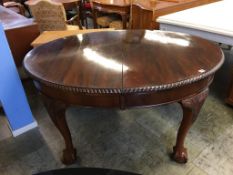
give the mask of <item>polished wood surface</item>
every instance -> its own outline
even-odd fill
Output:
[[[1,6],[0,7],[0,20],[3,26],[11,51],[13,55],[14,60],[17,66],[19,67],[22,65],[22,61],[27,52],[32,49],[31,45],[30,44],[39,34],[39,30],[37,24],[33,22],[34,21],[16,13],[13,11],[8,9]]]
[[[154,31],[137,30],[133,31],[114,31],[91,33],[59,39],[55,41],[42,45],[34,49],[25,57],[24,64],[25,68],[29,74],[34,80],[37,88],[41,93],[50,116],[56,126],[64,137],[66,146],[63,153],[63,163],[68,164],[73,163],[76,159],[76,151],[73,145],[69,129],[65,119],[65,110],[71,105],[76,105],[98,107],[112,107],[121,109],[139,106],[151,106],[174,102],[179,102],[184,112],[182,121],[177,136],[177,140],[172,157],[176,161],[182,163],[187,162],[187,154],[184,144],[185,137],[192,124],[195,120],[208,93],[208,87],[212,81],[215,72],[222,64],[224,60],[222,51],[215,45],[206,40],[188,35],[170,32]]]
[[[130,13],[130,7],[131,5],[130,0],[92,0],[92,4],[94,20],[94,27],[97,28],[97,24],[96,20],[97,18],[98,12],[113,13],[115,13],[121,15],[122,20],[123,24],[123,29],[126,29],[127,27],[127,20],[129,19]]]
[[[159,25],[156,21],[156,19],[160,16],[179,11],[198,6],[209,3],[216,2],[219,0],[180,0],[176,2],[159,0],[155,2],[151,2],[150,0],[135,0],[133,1],[132,10],[132,21],[131,28],[134,29],[159,29]]]
[[[122,68],[121,63],[124,62],[125,69],[123,82],[124,89],[131,88],[136,89],[141,87],[160,86],[191,79],[198,77],[207,72],[215,68],[216,64],[220,61],[222,52],[210,52],[209,50],[218,48],[216,46],[198,38],[193,38],[187,35],[179,35],[172,33],[142,31],[138,31],[114,32],[105,32],[82,35],[79,35],[83,37],[74,36],[56,41],[33,50],[32,54],[35,58],[38,57],[41,59],[26,59],[27,64],[26,68],[34,75],[41,80],[55,84],[67,87],[83,88],[88,87],[87,89],[116,88],[119,93],[122,87]],[[211,60],[196,56],[196,52],[202,55],[213,58]],[[168,50],[174,50],[179,57],[172,59],[175,53]],[[46,53],[39,51],[47,48],[51,51]],[[109,58],[114,59],[113,65],[109,65]],[[56,75],[52,70],[59,69]],[[73,56],[67,58],[68,53]],[[49,65],[50,69],[43,69]],[[85,79],[79,77],[85,75]],[[61,50],[61,44],[64,49]],[[92,69],[94,64],[95,69]],[[113,75],[115,78],[111,79]],[[98,56],[100,59],[98,62]],[[96,57],[96,63],[94,59]],[[63,62],[67,65],[66,67]],[[158,66],[162,68],[161,70]]]

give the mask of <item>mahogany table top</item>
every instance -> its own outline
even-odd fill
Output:
[[[163,90],[177,87],[197,81],[206,77],[212,74],[220,67],[224,60],[222,52],[216,45],[206,40],[188,35],[170,32],[156,31],[137,30],[133,31],[112,31],[82,34],[56,40],[40,46],[28,53],[24,61],[24,65],[29,74],[35,79],[41,82],[69,90],[72,89],[79,92],[96,93],[104,93],[143,92]]]

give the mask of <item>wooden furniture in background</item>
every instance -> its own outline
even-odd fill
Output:
[[[107,31],[111,31],[115,29],[111,28],[107,28],[105,29],[94,29],[82,30],[78,30],[62,31],[46,31],[39,35],[31,44],[33,47],[37,47],[41,45],[57,39],[73,35],[88,33],[95,32]]]
[[[24,66],[29,75],[33,78],[36,87],[42,95],[44,103],[52,120],[63,136],[65,141],[65,148],[63,152],[63,163],[68,164],[74,163],[76,159],[76,151],[73,145],[70,131],[65,118],[65,111],[71,105],[112,108],[118,108],[122,109],[143,106],[152,106],[176,102],[181,104],[183,111],[183,118],[178,131],[176,143],[173,149],[172,158],[179,163],[183,163],[187,162],[187,152],[184,146],[185,137],[192,124],[195,120],[208,93],[208,87],[211,83],[215,73],[222,64],[224,60],[222,51],[214,44],[206,40],[188,35],[157,31],[134,30],[124,31],[112,31],[91,33],[59,39],[37,47],[27,54],[24,61]]]
[[[52,2],[59,3],[63,4],[64,8],[65,8],[66,12],[72,11],[74,10],[78,18],[80,18],[81,12],[80,13],[81,0],[49,0]],[[30,5],[35,3],[41,0],[29,0],[25,2],[25,5],[30,6]],[[80,29],[82,29],[82,24],[81,26],[79,21],[77,25],[79,25]],[[67,14],[68,16],[68,13]]]
[[[74,17],[67,21],[66,14],[63,4],[62,6],[62,3],[57,3],[47,0],[41,0],[30,4],[29,7],[31,11],[32,15],[39,26],[40,32],[46,31],[67,30],[75,30],[79,29],[79,27],[82,29],[82,26],[80,22],[79,15],[74,16]],[[77,24],[79,24],[79,26],[75,25],[67,25],[75,22]]]
[[[94,28],[97,28],[97,18],[98,12],[111,13],[119,14],[120,15],[122,19],[123,27],[125,30],[127,27],[127,20],[129,19],[130,13],[130,0],[92,0],[93,15],[94,19]]]
[[[15,1],[6,0],[4,1],[5,0],[1,1],[3,2],[2,6],[4,6],[4,7],[9,9],[24,16],[25,16],[25,10],[24,6],[20,3]]]
[[[9,45],[15,62],[17,67],[19,67],[22,65],[22,61],[27,52],[32,49],[31,45],[30,45],[33,40],[40,34],[38,27],[38,25],[31,20],[33,19],[29,19],[10,10],[1,6],[0,7],[0,20],[3,25]]]
[[[160,16],[179,11],[197,6],[209,3],[219,1],[217,0],[180,0],[176,2],[172,2],[168,0],[159,0],[155,3],[150,1],[151,0],[134,0],[133,2],[131,15],[132,13],[132,21],[131,28],[134,29],[151,29],[151,30],[155,29],[159,29],[159,25],[156,21],[156,19]]]
[[[160,23],[160,29],[162,30],[180,32],[186,33],[202,37],[215,42],[220,43],[231,46],[233,46],[233,23],[228,22],[232,20],[233,12],[231,8],[233,5],[233,1],[229,0],[224,0],[226,1],[221,1],[202,6],[171,14],[159,17],[157,21]],[[229,88],[229,92],[225,95],[227,96],[226,101],[228,104],[233,105],[233,68],[231,74],[232,84]],[[209,20],[213,18],[215,20]]]

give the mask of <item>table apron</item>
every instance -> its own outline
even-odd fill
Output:
[[[189,84],[175,88],[160,91],[156,92],[146,93],[132,93],[124,94],[124,104],[126,108],[141,106],[153,106],[171,103],[176,102],[181,102],[179,101],[192,97],[190,96],[194,96],[207,89],[211,83],[213,79],[214,75],[212,75],[204,79],[198,81],[194,83]]]
[[[209,84],[213,81],[213,75],[211,75],[206,78],[193,83],[170,89],[166,90],[146,92],[122,93],[86,93],[76,92],[72,90],[67,90],[57,87],[53,87],[45,84],[38,81],[34,81],[36,88],[44,95],[52,99],[60,101],[68,105],[86,106],[93,107],[114,108],[118,108],[122,109],[134,107],[145,106],[153,106],[170,103],[174,102],[178,102],[189,97],[197,94],[208,88]]]

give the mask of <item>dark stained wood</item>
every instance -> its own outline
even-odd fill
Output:
[[[57,128],[61,133],[65,141],[66,148],[63,150],[63,154],[62,161],[64,164],[69,164],[73,163],[76,159],[76,150],[73,146],[71,135],[65,118],[65,114],[67,106],[67,105],[60,101],[55,100],[51,99],[50,98],[43,95],[42,95],[45,106],[48,112],[51,119],[54,123]]]
[[[220,1],[218,0],[180,0],[176,2],[159,0],[155,2],[151,2],[150,0],[135,0],[133,1],[132,10],[132,21],[131,28],[134,29],[159,29],[159,25],[156,21],[156,19],[160,16],[179,11],[198,6],[205,4]]]
[[[92,4],[94,21],[94,28],[97,28],[97,24],[96,20],[98,12],[113,13],[115,13],[121,15],[122,20],[123,24],[123,29],[126,29],[127,27],[127,21],[129,17],[130,13],[130,9],[131,3],[130,5],[130,0],[92,0]]]
[[[172,159],[173,159],[177,162],[182,163],[186,163],[188,159],[187,154],[187,150],[188,149],[184,148],[184,141],[189,129],[190,129],[191,125],[194,123],[203,104],[208,94],[208,89],[205,89],[205,90],[194,96],[183,100],[182,99],[181,104],[183,111],[183,118],[181,124],[179,128],[177,137],[176,144],[173,148],[173,150]]]
[[[219,47],[206,40],[188,35],[171,32],[136,30],[129,31],[116,31],[92,33],[69,37],[57,40],[33,49],[25,58],[24,65],[28,73],[34,79],[36,87],[41,93],[52,101],[48,104],[64,103],[67,107],[70,105],[119,108],[121,109],[142,106],[152,106],[175,102],[180,102],[184,111],[183,118],[178,134],[173,156],[176,161],[182,163],[186,162],[187,154],[184,150],[184,140],[189,128],[197,116],[207,94],[208,87],[212,81],[214,74],[224,61],[223,54]],[[47,105],[47,108],[56,126],[58,122],[63,123],[59,129],[65,140],[66,146],[70,151],[64,153],[63,157],[67,158],[66,163],[70,163],[74,162],[74,149],[68,131],[67,123],[64,118],[64,112],[60,115],[58,119],[53,111],[59,111],[59,105]],[[44,103],[48,103],[46,99]]]
[[[22,61],[27,52],[32,49],[31,45],[30,45],[33,40],[40,34],[39,31],[38,27],[36,23],[34,23],[32,19],[29,19],[23,16],[18,14],[11,10],[0,6],[0,20],[3,26],[13,57],[18,68],[22,65]]]

